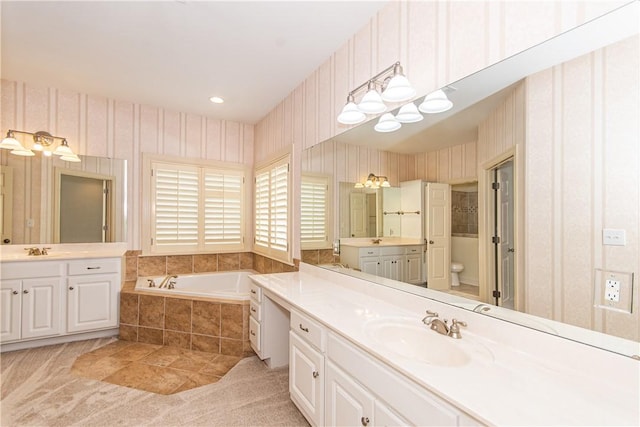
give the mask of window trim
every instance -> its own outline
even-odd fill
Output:
[[[253,191],[250,166],[241,164],[221,161],[170,156],[146,153],[142,153],[142,186],[141,233],[141,243],[142,253],[146,255],[187,254],[214,253],[233,253],[250,251],[253,230],[249,218],[251,214],[251,195]],[[161,247],[150,244],[153,237],[153,200],[151,169],[153,163],[163,163],[171,165],[181,165],[187,167],[207,168],[241,173],[244,178],[244,185],[242,199],[242,214],[244,225],[241,231],[244,241],[238,245],[203,245],[195,249],[191,247],[182,250],[178,247]]]

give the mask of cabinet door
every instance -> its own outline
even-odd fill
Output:
[[[22,298],[21,339],[57,335],[61,333],[61,308],[60,304],[61,282],[61,278],[50,278],[26,279],[22,281]]]
[[[402,418],[381,402],[376,400],[374,409],[375,425],[378,426],[390,427],[393,426],[407,426],[411,424]]]
[[[0,282],[0,342],[6,342],[20,339],[21,302],[21,280],[5,280]]]
[[[391,279],[401,281],[403,280],[402,273],[403,264],[402,261],[404,257],[395,255],[390,255],[381,257],[382,267],[382,276]]]
[[[377,420],[374,424],[374,397],[361,386],[348,376],[334,364],[327,360],[326,370],[325,420],[326,425],[335,426],[360,426],[377,425]]]
[[[118,326],[118,315],[117,296],[120,283],[120,274],[98,274],[96,275],[76,276],[68,278],[67,291],[67,305],[68,314],[67,319],[68,323],[67,328],[68,332],[77,332]]]
[[[404,273],[404,281],[409,283],[418,284],[422,282],[422,254],[413,254],[411,255],[407,255],[406,258]]]
[[[290,332],[289,386],[291,398],[312,425],[324,425],[324,359],[323,355],[314,349],[308,344],[298,337],[296,333]]]
[[[261,354],[261,324],[253,317],[249,317],[249,335],[251,346],[258,356],[262,359]]]
[[[362,272],[373,275],[379,276],[381,271],[379,257],[375,256],[376,257],[360,257],[360,268]]]

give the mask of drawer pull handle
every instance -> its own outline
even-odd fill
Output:
[[[252,294],[256,294],[256,291],[252,289],[251,292]]]
[[[250,331],[250,332],[252,336],[256,336],[255,332],[254,331]]]
[[[70,290],[74,290],[74,287],[70,286],[69,289]]]
[[[367,426],[370,421],[368,417],[361,417],[361,422],[362,426]]]
[[[12,293],[15,295],[16,295],[20,292],[14,290]]]
[[[312,374],[313,378],[317,378],[319,376],[319,372],[318,371],[314,371]]]
[[[96,267],[87,267],[87,270],[100,269],[102,268],[99,266]]]
[[[303,326],[300,322],[299,327],[302,331],[303,331],[308,333],[309,331],[309,329],[304,327]]]
[[[23,290],[24,295],[25,294],[28,294],[30,292],[27,290]]]
[[[251,310],[251,312],[255,313],[258,311],[256,309],[252,307]]]

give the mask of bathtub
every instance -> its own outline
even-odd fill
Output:
[[[176,283],[173,289],[165,288],[158,288],[166,276],[159,276],[139,277],[136,283],[135,290],[149,292],[165,296],[178,295],[195,297],[214,298],[229,300],[249,300],[250,282],[249,276],[258,273],[252,270],[240,270],[236,271],[191,274],[179,275],[175,278],[169,280]],[[155,287],[149,287],[149,280],[153,280]]]

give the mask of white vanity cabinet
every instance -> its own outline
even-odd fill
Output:
[[[423,275],[424,262],[423,261],[423,245],[374,246],[366,246],[362,247],[347,245],[341,245],[340,262],[352,268],[356,268],[365,273],[414,284],[420,284],[424,282]]]
[[[121,282],[121,259],[96,259],[94,260],[81,260],[68,262],[67,293],[67,332],[72,333],[118,326],[118,293]]]
[[[324,347],[326,332],[321,325],[299,312],[291,310],[289,353],[289,388],[291,398],[312,425],[318,426],[325,425],[324,414],[324,386],[325,382],[324,361]]]
[[[288,365],[288,342],[289,314],[287,310],[263,294],[263,289],[254,283],[250,284],[250,302],[249,337],[252,348],[258,357],[266,363],[271,368]]]

